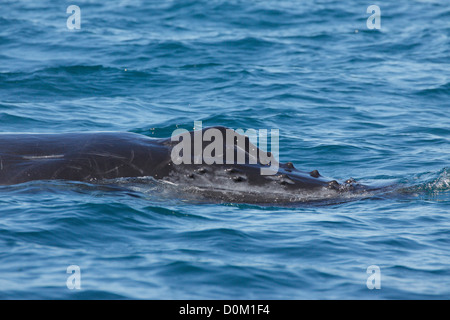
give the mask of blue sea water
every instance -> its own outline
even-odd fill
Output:
[[[54,132],[127,131],[154,137],[169,137],[175,128],[192,129],[194,121],[202,121],[204,126],[223,125],[231,128],[280,129],[280,160],[305,170],[317,169],[324,175],[341,180],[352,177],[365,184],[398,185],[409,191],[373,195],[351,201],[326,205],[307,204],[290,207],[226,203],[198,203],[156,190],[116,190],[93,184],[64,181],[38,181],[12,186],[0,186],[0,299],[450,299],[450,5],[447,0],[349,1],[325,0],[196,0],[50,1],[0,0],[0,132]],[[80,30],[68,30],[66,7],[75,4],[81,8]],[[367,7],[373,4],[380,6],[381,29],[369,29]],[[69,289],[67,267],[79,265],[81,289]],[[379,289],[368,289],[373,275],[366,272],[369,266],[379,266]]]

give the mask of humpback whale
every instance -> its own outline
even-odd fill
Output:
[[[213,151],[216,155],[239,149],[244,155],[245,162],[237,162],[237,152],[234,161],[208,164],[193,162],[175,164],[173,160],[173,152],[180,140],[168,138],[151,138],[140,134],[127,132],[95,132],[91,133],[30,134],[26,133],[11,134],[11,133],[0,134],[0,185],[12,185],[37,180],[64,180],[94,183],[110,179],[149,177],[153,179],[207,198],[223,201],[256,203],[297,201],[302,199],[299,195],[329,192],[336,194],[344,192],[365,192],[369,187],[358,184],[352,179],[340,183],[336,180],[323,177],[317,170],[309,171],[300,171],[290,162],[280,163],[269,153],[271,164],[276,162],[277,170],[273,175],[261,175],[261,169],[269,165],[262,162],[258,152],[255,160],[250,161],[255,150],[262,151],[252,144],[247,136],[236,134],[236,140],[223,142],[222,148]],[[225,127],[211,127],[223,133],[229,129]],[[208,146],[208,141],[202,141],[202,151]],[[196,131],[191,131],[186,134],[193,138]],[[212,128],[204,128],[203,132]],[[238,140],[246,142],[238,144]],[[189,156],[194,157],[194,152]]]

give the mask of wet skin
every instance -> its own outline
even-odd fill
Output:
[[[63,180],[93,182],[98,180],[133,177],[150,177],[170,182],[194,185],[205,179],[218,186],[226,181],[238,184],[247,182],[248,186],[268,187],[275,186],[289,191],[325,188],[336,190],[356,190],[364,188],[350,179],[341,184],[334,180],[322,177],[317,170],[309,172],[296,169],[291,162],[279,163],[268,153],[272,164],[277,163],[277,172],[272,175],[261,175],[261,169],[269,164],[262,164],[259,157],[255,163],[250,163],[250,150],[256,148],[247,137],[239,135],[237,139],[245,139],[245,163],[206,164],[174,164],[172,160],[172,150],[181,140],[161,139],[153,139],[139,134],[115,132],[93,133],[31,134],[0,134],[0,185],[11,185],[36,180]],[[237,140],[230,145],[223,143],[223,150],[214,150],[223,154],[227,148],[237,149]],[[221,132],[225,133],[226,127],[213,127]],[[202,150],[211,142],[203,141]],[[194,132],[187,133],[193,139]],[[204,128],[204,132],[211,128]]]

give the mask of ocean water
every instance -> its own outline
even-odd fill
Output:
[[[0,0],[0,132],[28,132],[45,133],[105,131],[129,131],[153,137],[169,137],[175,128],[192,129],[194,121],[202,121],[204,126],[222,125],[235,129],[280,129],[280,161],[290,161],[303,170],[319,170],[321,174],[341,180],[351,177],[368,185],[399,185],[399,190],[326,205],[307,203],[289,207],[230,203],[200,203],[157,188],[113,188],[103,185],[65,181],[37,181],[11,186],[0,186],[0,299],[450,299],[450,3],[445,0],[401,0],[390,2],[320,0],[252,0],[50,1]],[[81,12],[80,29],[69,30],[67,6],[77,4]],[[373,4],[380,6],[380,29],[369,29],[367,7]],[[78,274],[79,289],[70,286]],[[71,273],[69,266],[77,266],[80,273]]]

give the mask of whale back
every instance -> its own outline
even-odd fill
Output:
[[[91,181],[101,179],[111,179],[121,177],[151,176],[167,174],[165,167],[168,157],[167,148],[157,143],[157,141],[137,134],[129,133],[112,133],[74,133],[52,134],[0,134],[0,184],[6,185],[20,183],[33,180],[52,180],[59,179],[79,181]]]

